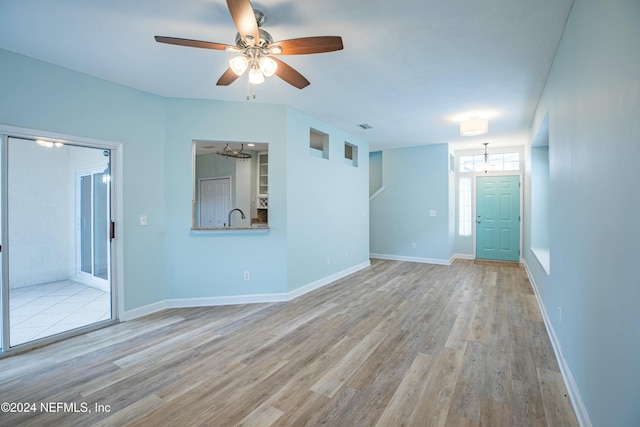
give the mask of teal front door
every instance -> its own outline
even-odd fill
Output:
[[[487,177],[477,177],[476,186],[476,258],[482,259],[519,262],[520,230],[520,198],[519,176],[489,176]]]

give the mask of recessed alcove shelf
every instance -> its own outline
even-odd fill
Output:
[[[310,127],[310,154],[315,157],[320,157],[325,159],[329,159],[329,135],[316,130]]]
[[[549,146],[550,146],[549,129],[549,118],[547,114],[542,122],[531,147],[531,250],[549,276],[550,272],[550,233],[549,229],[550,193],[551,186],[550,181]]]
[[[345,164],[350,165],[356,167],[358,166],[358,147],[345,141],[344,144],[344,158]]]

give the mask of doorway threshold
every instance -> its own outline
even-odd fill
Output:
[[[474,264],[479,265],[492,266],[503,267],[507,267],[518,268],[522,266],[519,262],[503,261],[492,260],[480,259],[475,259]]]

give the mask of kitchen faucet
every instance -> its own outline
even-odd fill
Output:
[[[238,208],[237,208],[230,210],[230,211],[228,215],[228,226],[231,227],[231,216],[234,211],[236,211],[240,212],[241,216],[241,219],[245,219],[246,217],[242,210]]]

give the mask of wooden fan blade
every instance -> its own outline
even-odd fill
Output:
[[[287,55],[310,54],[329,52],[335,51],[343,49],[343,43],[340,36],[318,36],[285,40],[272,43],[267,47],[281,46],[282,50],[281,55]]]
[[[302,89],[310,84],[308,80],[297,71],[293,68],[275,57],[271,56],[271,57],[278,65],[275,74],[279,77],[286,82],[299,89]]]
[[[260,40],[258,26],[254,12],[249,0],[227,0],[227,4],[232,18],[242,38],[250,44],[255,44],[257,45]],[[254,40],[248,40],[249,37]]]
[[[186,39],[170,37],[159,36],[155,36],[155,41],[162,43],[184,46],[202,48],[217,50],[224,50],[228,47],[233,47],[233,46],[212,42],[194,40],[190,39]]]
[[[219,79],[216,84],[219,86],[227,86],[234,82],[239,76],[230,68],[228,68]]]

